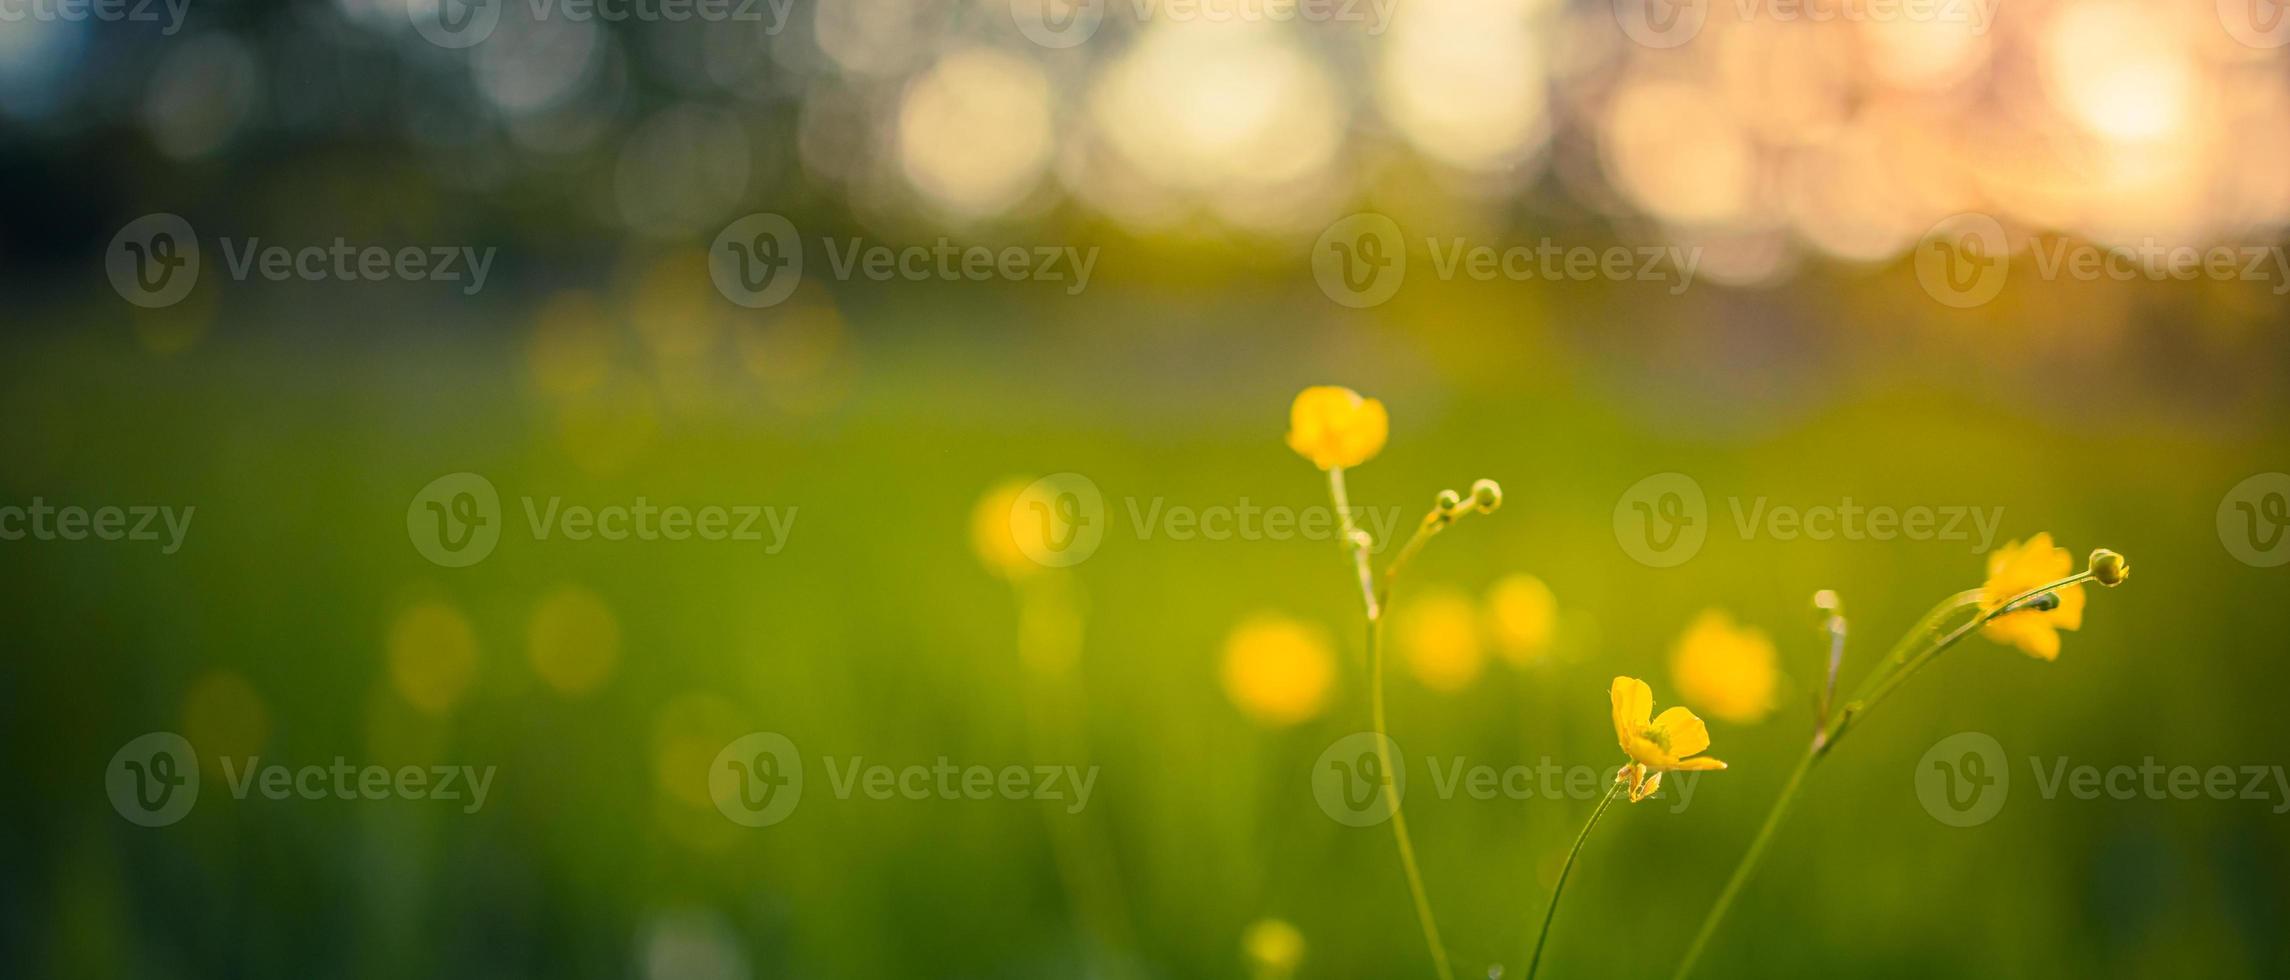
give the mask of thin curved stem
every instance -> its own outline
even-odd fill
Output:
[[[1819,755],[1817,751],[1808,751],[1788,780],[1758,833],[1705,919],[1674,974],[1673,980],[1684,980],[1689,976],[1708,943],[1753,871],[1798,792],[1806,775]]]
[[[1982,589],[1962,591],[1936,606],[1896,644],[1892,652],[1861,685],[1863,693],[1843,707],[1817,736],[1813,745],[1790,778],[1749,849],[1706,917],[1672,979],[1685,980],[1758,862],[1811,767],[1826,755],[1863,714],[1928,664],[1978,628],[1994,620],[2019,611],[2040,596],[2093,579],[2096,573],[2088,570],[2023,592],[1978,614],[1919,649],[1917,645],[1950,616],[1967,607],[1984,604]]]
[[[1380,783],[1415,910],[1439,977],[1443,980],[1453,980],[1446,951],[1441,940],[1393,781],[1387,778]],[[1373,615],[1368,621],[1368,639],[1370,659],[1371,717],[1378,759],[1383,773],[1396,773],[1389,749],[1390,741],[1387,731],[1383,675],[1382,617]]]
[[[1551,899],[1529,959],[1525,977],[1532,980],[1539,968],[1539,961],[1569,875],[1592,830],[1620,792],[1624,784],[1617,778],[1595,809],[1572,846],[1555,884]]]

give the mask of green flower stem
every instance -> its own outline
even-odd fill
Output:
[[[1453,980],[1446,950],[1440,937],[1411,841],[1401,804],[1389,774],[1396,772],[1390,750],[1386,719],[1383,670],[1382,616],[1369,618],[1368,637],[1370,656],[1372,726],[1381,773],[1386,774],[1380,785],[1416,913],[1440,980]]]
[[[1821,754],[1819,749],[1807,751],[1789,778],[1764,823],[1705,919],[1674,974],[1674,980],[1684,980],[1690,973],[1738,894],[1750,876],[1798,792],[1805,777]]]
[[[1553,893],[1529,959],[1525,977],[1530,980],[1535,976],[1560,899],[1572,868],[1592,830],[1620,792],[1625,783],[1618,778],[1594,810],[1572,846],[1555,884]]]
[[[1769,841],[1799,791],[1806,774],[1868,710],[1944,652],[1988,622],[2023,609],[2025,605],[2046,594],[2096,578],[2090,569],[2018,594],[2007,601],[1988,608],[1924,646],[1918,646],[1953,614],[1971,606],[1982,606],[1982,590],[1967,590],[1942,601],[1911,629],[1861,685],[1861,694],[1842,708],[1816,736],[1811,747],[1789,779],[1756,837],[1708,914],[1673,975],[1673,980],[1686,980],[1734,900],[1763,855]]]

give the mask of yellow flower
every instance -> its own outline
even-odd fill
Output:
[[[2071,575],[2073,561],[2067,549],[2055,547],[2049,533],[2039,533],[2025,542],[2008,544],[1989,555],[1987,577],[1982,589],[1982,614],[1988,614],[2015,596]],[[2081,584],[2056,589],[2057,605],[2051,609],[2027,609],[2006,614],[1983,625],[1980,632],[1994,643],[2016,646],[2031,655],[2048,661],[2056,659],[2060,648],[2059,629],[2079,630],[2087,598]]]
[[[1490,589],[1486,603],[1489,628],[1498,651],[1514,665],[1524,666],[1548,653],[1556,630],[1557,603],[1550,589],[1536,576],[1521,573],[1508,576],[1500,580]]]
[[[1288,446],[1323,470],[1356,466],[1374,457],[1384,446],[1388,433],[1388,419],[1384,406],[1376,399],[1364,398],[1347,387],[1319,386],[1303,389],[1292,403]]]
[[[1243,937],[1243,947],[1247,960],[1256,968],[1257,976],[1289,976],[1300,962],[1305,950],[1305,941],[1300,931],[1286,920],[1265,917],[1252,924]]]
[[[1334,659],[1328,634],[1322,628],[1274,614],[1259,614],[1236,626],[1225,642],[1222,670],[1223,686],[1233,703],[1259,723],[1275,727],[1286,726],[1311,718],[1321,710],[1335,677]]]
[[[1467,687],[1480,673],[1485,658],[1477,610],[1466,595],[1451,589],[1428,591],[1398,611],[1396,626],[1398,644],[1414,677],[1427,688],[1449,694]]]
[[[1710,746],[1706,724],[1689,710],[1675,705],[1654,718],[1651,688],[1642,680],[1620,675],[1613,680],[1610,690],[1613,720],[1619,744],[1633,761],[1622,773],[1629,781],[1630,800],[1635,803],[1657,792],[1662,773],[1673,771],[1725,770],[1726,764],[1713,758],[1695,756]]]
[[[1701,613],[1689,626],[1673,649],[1670,662],[1673,682],[1683,699],[1715,717],[1736,724],[1752,724],[1764,719],[1774,708],[1781,680],[1775,648],[1763,630],[1738,625],[1723,611],[1712,609]]]
[[[1019,546],[1012,524],[1011,514],[1028,482],[1022,478],[1014,478],[997,485],[981,498],[972,511],[971,532],[973,549],[987,569],[1006,578],[1015,579],[1039,570],[1042,566],[1031,560]]]

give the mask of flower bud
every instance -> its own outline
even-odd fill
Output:
[[[2128,560],[2120,554],[2107,549],[2097,549],[2090,556],[2089,567],[2094,579],[2102,585],[2112,587],[2120,584],[2127,579],[2129,572]]]
[[[1475,509],[1482,514],[1494,512],[1502,504],[1502,492],[1500,486],[1494,481],[1487,479],[1479,479],[1473,483],[1471,500]]]

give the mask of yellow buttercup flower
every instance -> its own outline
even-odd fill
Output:
[[[1260,614],[1236,626],[1225,642],[1222,670],[1223,687],[1234,704],[1259,723],[1275,727],[1287,726],[1310,718],[1319,713],[1335,679],[1334,655],[1325,629],[1274,614]]]
[[[1658,717],[1652,715],[1653,698],[1650,687],[1642,680],[1620,675],[1613,680],[1610,690],[1613,720],[1619,744],[1634,763],[1625,767],[1623,776],[1628,779],[1630,799],[1634,804],[1655,793],[1664,772],[1720,770],[1727,768],[1722,761],[1697,755],[1710,746],[1706,724],[1689,710],[1678,705],[1667,709]]]
[[[1396,611],[1397,644],[1412,675],[1427,688],[1444,693],[1458,692],[1468,686],[1481,672],[1485,657],[1478,612],[1468,596],[1453,589],[1431,589]]]
[[[1490,589],[1486,602],[1488,624],[1498,652],[1514,665],[1524,666],[1546,655],[1550,650],[1557,627],[1557,601],[1548,586],[1536,576],[1520,573],[1503,578]]]
[[[1670,661],[1673,682],[1683,699],[1715,717],[1736,724],[1752,724],[1762,720],[1775,708],[1781,680],[1776,651],[1769,637],[1761,630],[1736,624],[1727,613],[1712,608],[1696,616],[1673,649]]]
[[[1987,578],[1982,587],[1982,612],[1987,615],[2017,595],[2069,576],[2073,570],[2073,560],[2067,549],[2055,547],[2049,533],[2040,533],[2025,541],[2008,544],[1989,555]],[[2081,584],[2055,589],[2056,607],[2023,609],[1995,618],[1981,627],[1982,635],[1996,643],[2015,646],[2040,659],[2054,660],[2060,651],[2059,629],[2074,630],[2080,629],[2087,596]]]
[[[1319,386],[1303,389],[1292,403],[1288,446],[1323,470],[1357,466],[1374,457],[1384,447],[1388,433],[1388,419],[1384,406],[1375,399],[1363,397],[1351,389],[1334,386]]]

